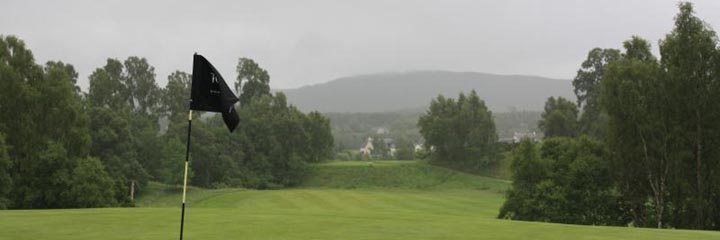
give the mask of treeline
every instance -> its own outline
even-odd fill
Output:
[[[0,208],[46,208],[132,206],[131,196],[138,193],[149,181],[159,181],[171,186],[182,183],[191,75],[180,71],[170,74],[166,88],[159,87],[156,82],[154,69],[144,58],[130,57],[124,61],[110,59],[90,75],[88,93],[82,92],[77,85],[78,74],[70,64],[52,61],[42,65],[36,64],[32,53],[21,40],[13,36],[0,37],[0,155]],[[270,94],[269,74],[250,59],[241,58],[237,67],[238,75],[234,85],[242,101],[238,107],[241,123],[236,131],[230,135],[217,115],[196,113],[192,135],[191,174],[190,184],[207,187],[230,187],[271,188],[297,185],[301,181],[307,163],[322,161],[331,157],[333,146],[329,120],[316,112],[305,114],[288,104],[283,93]]]
[[[379,137],[389,137],[401,142],[414,143],[422,143],[423,139],[419,131],[417,122],[422,112],[409,111],[405,112],[360,113],[322,113],[331,120],[331,126],[335,142],[335,148],[339,155],[345,150],[356,150],[363,146],[369,135],[375,139]],[[508,112],[493,112],[493,116],[499,138],[512,138],[516,132],[520,133],[537,132],[540,134],[536,124],[541,116],[541,112],[537,111],[517,111],[513,110]],[[384,128],[390,132],[387,134],[377,134],[378,128]]]
[[[351,150],[356,150],[362,147],[369,136],[378,139],[385,137],[392,138],[398,141],[405,141],[411,144],[421,141],[421,137],[416,124],[420,112],[407,111],[409,112],[392,112],[370,113],[324,113],[324,115],[330,119],[336,146],[336,151]]]
[[[513,187],[500,213],[501,218],[601,225],[630,225],[644,227],[704,229],[720,229],[720,126],[720,52],[717,34],[706,24],[695,16],[691,3],[680,3],[674,29],[660,41],[660,57],[653,56],[649,41],[636,37],[624,42],[624,51],[613,49],[592,49],[573,83],[582,111],[579,117],[576,105],[564,99],[549,98],[540,126],[545,132],[545,136],[559,137],[546,139],[539,145],[526,140],[516,148],[513,157]]]

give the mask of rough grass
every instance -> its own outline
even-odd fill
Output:
[[[501,158],[497,162],[485,169],[479,171],[478,174],[485,176],[489,176],[495,178],[510,180],[512,177],[512,173],[510,167],[512,162],[510,150],[503,153]]]
[[[350,161],[346,162],[333,162],[315,165],[302,187],[309,188],[341,188],[345,189],[366,188],[397,188],[423,190],[446,190],[450,189],[483,190],[498,193],[502,193],[510,187],[510,181],[494,178],[472,175],[444,168],[436,167],[423,162],[413,161]]]
[[[370,170],[367,162],[341,162],[318,165],[304,187],[294,189],[261,191],[255,190],[229,189],[211,190],[194,188],[189,191],[185,234],[188,239],[541,239],[720,239],[720,232],[647,229],[569,225],[501,220],[495,218],[503,199],[500,192],[507,182],[489,178],[478,177],[426,165],[420,162],[375,162]],[[138,201],[139,208],[0,211],[0,239],[178,239],[180,207],[180,192],[162,192],[163,185],[152,184]]]

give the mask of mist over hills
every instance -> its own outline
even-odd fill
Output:
[[[473,72],[427,71],[410,72],[373,74],[344,77],[325,83],[307,86],[295,89],[282,90],[287,96],[289,102],[304,111],[337,112],[359,112],[424,111],[432,99],[441,94],[445,96],[456,98],[460,92],[468,93],[474,89],[493,112],[504,112],[519,110],[541,111],[547,98],[551,96],[560,96],[573,100],[575,99],[571,81],[533,76],[513,75],[501,75]]]

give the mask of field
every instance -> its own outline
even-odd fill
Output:
[[[619,227],[582,226],[502,220],[496,219],[497,212],[503,201],[503,192],[510,184],[504,180],[476,176],[431,166],[421,162],[386,161],[382,162],[335,162],[314,166],[310,176],[303,187],[283,190],[264,190],[227,189],[213,190],[194,188],[189,191],[185,234],[188,239],[465,239],[720,239],[720,232],[646,229]],[[138,200],[139,208],[44,210],[22,210],[0,211],[0,239],[177,239],[179,232],[180,196],[177,192],[165,193],[161,184],[152,184]]]

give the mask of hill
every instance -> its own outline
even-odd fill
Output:
[[[332,162],[314,166],[305,186],[295,189],[273,190],[220,189],[214,190],[195,188],[189,190],[185,230],[186,239],[442,239],[580,239],[645,239],[649,240],[678,239],[719,239],[720,232],[700,231],[644,229],[617,227],[585,226],[503,220],[495,219],[504,196],[499,192],[508,185],[506,181],[470,175],[428,165],[422,162],[384,161],[375,163],[363,162]],[[163,193],[161,184],[153,184],[138,201],[140,208],[37,210],[22,210],[0,211],[0,239],[81,239],[172,239],[178,236],[180,209],[180,192]]]
[[[403,110],[408,111],[423,111],[428,106],[430,101],[439,94],[455,97],[461,92],[468,92],[475,89],[492,111],[502,112],[516,109],[520,110],[541,111],[547,98],[551,96],[561,96],[571,99],[575,99],[570,81],[531,76],[511,75],[500,75],[472,72],[424,71],[415,72],[389,73],[362,75],[340,78],[326,83],[302,87],[297,89],[282,90],[287,96],[289,102],[305,111],[316,110],[322,112],[382,112]]]

